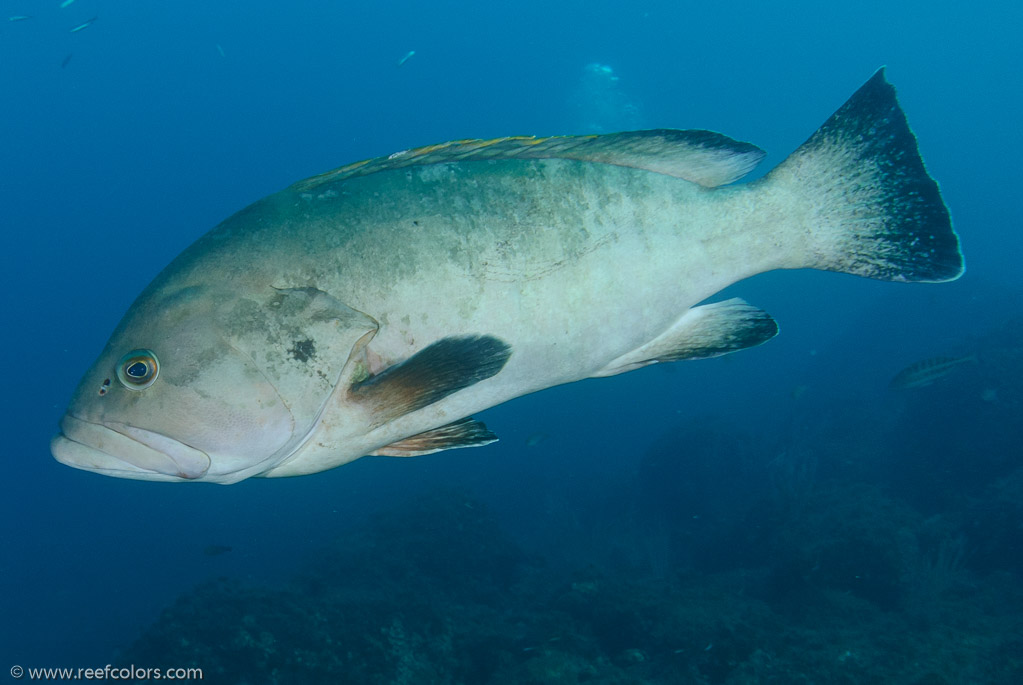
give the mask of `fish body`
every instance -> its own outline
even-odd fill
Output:
[[[28,20],[32,18],[30,15],[15,15],[7,17],[9,22],[15,22]]]
[[[527,438],[525,442],[526,447],[532,448],[537,446],[546,441],[549,436],[547,433],[541,431],[530,434]]]
[[[69,32],[74,33],[79,32],[89,27],[97,21],[98,17],[93,17],[87,21],[72,28],[71,28]]]
[[[880,71],[809,140],[762,180],[732,186],[764,156],[757,147],[706,131],[655,130],[604,135],[460,141],[410,150],[321,174],[259,201],[218,225],[173,261],[136,300],[79,386],[51,447],[55,458],[70,465],[117,477],[230,483],[252,476],[291,476],[327,470],[365,455],[408,456],[485,444],[497,438],[471,415],[521,395],[586,378],[613,375],[658,362],[711,357],[757,345],[774,336],[778,327],[768,314],[738,299],[700,304],[723,288],[756,273],[781,268],[817,268],[897,281],[941,281],[956,278],[963,270],[959,245],[936,185],[927,175],[893,90]]]
[[[977,362],[976,356],[957,357],[941,356],[918,361],[900,371],[891,381],[890,387],[894,389],[904,389],[925,387],[950,374],[960,365]]]

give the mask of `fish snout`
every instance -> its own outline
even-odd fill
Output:
[[[58,461],[73,467],[113,476],[149,480],[194,480],[206,475],[212,462],[205,452],[158,433],[118,423],[101,424],[81,419],[68,414],[61,421],[61,432],[51,440],[51,452]]]

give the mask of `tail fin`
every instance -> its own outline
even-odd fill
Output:
[[[959,242],[936,182],[929,176],[919,153],[916,139],[897,100],[893,86],[885,80],[883,67],[799,148],[762,180],[793,197],[799,206],[811,208],[805,215],[810,241],[804,246],[809,252],[802,266],[849,273],[889,281],[941,282],[956,279],[965,271]]]

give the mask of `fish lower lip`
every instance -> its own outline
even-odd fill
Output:
[[[66,414],[61,423],[62,434],[56,437],[50,445],[54,455],[61,462],[75,467],[103,472],[150,473],[192,480],[203,476],[211,466],[209,456],[201,451],[157,433],[120,424],[106,425],[83,420]]]

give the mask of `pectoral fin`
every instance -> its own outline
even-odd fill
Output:
[[[348,393],[351,400],[367,408],[373,418],[372,428],[436,402],[457,391],[468,387],[497,374],[504,366],[511,354],[510,346],[493,336],[464,336],[444,338],[432,344],[406,360],[352,385]]]
[[[468,417],[461,420],[396,442],[374,451],[370,455],[375,456],[408,457],[425,455],[448,449],[482,446],[494,442],[499,438],[481,422]]]
[[[614,375],[657,362],[710,358],[755,346],[765,342],[777,334],[778,326],[770,315],[738,298],[734,298],[720,302],[696,307],[689,310],[670,328],[651,342],[614,360],[592,376],[597,377]]]

